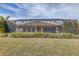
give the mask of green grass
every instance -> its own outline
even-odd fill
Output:
[[[45,38],[0,38],[0,55],[9,56],[7,55],[12,56],[65,56],[63,55],[67,56],[76,55],[77,56],[78,55],[79,57],[79,40],[77,39],[59,39]]]
[[[51,38],[64,39],[79,39],[79,34],[66,33],[52,33],[40,32],[14,32],[10,33],[0,33],[0,37],[4,37],[17,38]]]

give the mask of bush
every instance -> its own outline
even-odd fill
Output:
[[[21,38],[43,38],[47,37],[48,34],[39,32],[26,32],[28,33],[22,32],[18,32],[16,33],[12,33],[11,32],[10,37]]]
[[[64,39],[65,38],[65,39],[70,39],[73,38],[73,37],[76,38],[76,36],[74,37],[75,36],[69,33],[44,33],[44,32],[26,32],[26,33],[25,32],[18,32],[16,33],[16,32],[10,34],[10,37],[14,37],[14,38],[60,38],[60,39]],[[78,37],[77,38],[78,38]]]
[[[38,32],[14,32],[12,33],[0,33],[0,37],[6,37],[19,38],[52,38],[65,39],[79,39],[79,35],[72,34],[68,33],[50,33]]]

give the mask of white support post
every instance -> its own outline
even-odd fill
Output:
[[[56,33],[59,33],[59,29],[60,28],[56,27]]]
[[[35,26],[35,32],[37,32],[37,28]]]
[[[41,27],[41,32],[43,32],[43,27]]]

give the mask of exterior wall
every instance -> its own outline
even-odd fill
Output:
[[[16,30],[16,32],[54,32],[52,33],[56,32],[60,32],[60,30],[59,26],[50,27],[46,26],[47,27],[18,27]]]

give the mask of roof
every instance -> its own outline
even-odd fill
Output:
[[[62,24],[63,23],[52,21],[28,21],[26,22],[18,22],[17,25],[20,26],[33,26],[31,25],[36,26],[57,26]]]
[[[18,19],[14,21],[32,21],[30,20],[37,21],[45,21],[43,20],[47,21],[51,20],[49,21],[55,20],[53,21],[57,20],[62,21],[69,20],[73,20],[73,21],[78,19]]]

